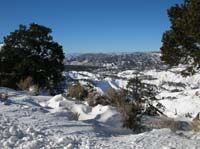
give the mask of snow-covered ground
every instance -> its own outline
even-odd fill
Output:
[[[8,102],[0,102],[0,112],[1,110],[0,119],[0,148],[28,148],[26,149],[34,148],[32,149],[41,148],[86,148],[95,147],[100,148],[100,144],[96,144],[97,138],[105,139],[105,136],[108,137],[111,135],[132,133],[131,131],[121,127],[121,116],[114,107],[97,105],[96,107],[91,107],[86,104],[82,103],[76,103],[74,100],[65,98],[60,95],[57,95],[53,97],[49,96],[31,96],[25,93],[15,91],[10,89],[4,88],[0,88],[0,92],[4,92],[8,93],[9,97]]]
[[[156,104],[160,103],[166,108],[162,109],[165,114],[172,118],[176,118],[180,120],[192,120],[200,111],[200,72],[192,76],[184,77],[179,72],[184,68],[178,67],[179,68],[174,68],[167,71],[161,71],[151,70],[140,73],[153,78],[152,80],[144,80],[148,83],[155,84],[158,88],[160,93],[156,96],[159,100],[153,103]],[[116,90],[118,90],[122,88],[126,88],[127,83],[129,79],[134,77],[137,71],[134,70],[127,70],[116,74],[117,78],[113,78],[107,77],[101,80],[99,74],[94,74],[87,72],[78,72],[74,71],[67,74],[74,79],[79,80],[85,80],[80,82],[84,84],[85,81],[90,80],[93,84],[95,89],[102,94],[106,93],[107,90],[111,87]],[[189,115],[192,117],[185,117],[185,115]]]
[[[52,148],[63,148],[68,149],[72,148],[83,149],[100,149],[104,148],[113,149],[130,149],[153,149],[157,148],[162,149],[179,149],[188,148],[193,149],[200,148],[200,134],[192,131],[172,131],[169,129],[154,129],[154,130],[139,134],[134,134],[128,129],[122,128],[121,115],[114,107],[98,105],[94,107],[87,106],[87,103],[75,101],[70,98],[63,97],[62,95],[50,96],[46,96],[42,95],[38,96],[32,96],[24,92],[21,92],[6,88],[0,88],[0,92],[8,93],[9,97],[8,102],[0,102],[0,148],[36,149],[41,148],[45,149]],[[157,96],[158,100],[154,104],[161,103],[164,107],[160,109],[170,118],[174,118],[174,120],[188,121],[189,123],[200,111],[200,74],[197,74],[191,77],[183,78],[181,75],[177,74],[178,69],[173,69],[169,71],[162,71],[158,72],[154,70],[143,72],[155,79],[148,81],[159,86],[160,92]],[[111,87],[117,90],[121,88],[125,88],[128,79],[133,77],[136,71],[129,70],[115,75],[119,78],[111,78],[107,77],[101,80],[99,74],[95,74],[86,72],[70,72],[65,75],[67,75],[74,79],[80,80],[83,82],[88,80],[92,81],[97,91],[98,91],[104,94],[107,88]],[[173,84],[171,85],[165,82],[182,83],[182,86],[176,88]]]
[[[139,134],[131,134],[131,131],[120,129],[119,131],[120,119],[119,113],[116,112],[114,108],[107,106],[103,106],[99,105],[93,108],[83,104],[77,104],[73,101],[63,98],[60,94],[54,97],[46,96],[32,96],[6,89],[10,96],[9,100],[6,105],[4,103],[0,103],[0,108],[1,112],[0,117],[0,148],[21,148],[25,149],[50,148],[67,148],[65,149],[76,148],[85,149],[94,148],[99,149],[104,148],[115,149],[117,148],[122,149],[126,148],[149,149],[161,148],[165,149],[180,148],[200,148],[200,135],[193,132],[172,132],[171,130],[167,129],[152,130],[152,131]],[[78,117],[79,121],[74,119],[72,114],[77,112],[81,115]],[[117,128],[119,129],[112,129]]]

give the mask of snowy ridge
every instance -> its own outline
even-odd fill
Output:
[[[150,69],[161,68],[163,67],[162,63],[160,59],[160,53],[156,52],[134,52],[132,53],[88,53],[82,54],[75,56],[71,56],[65,60],[65,64],[70,65],[90,65],[94,66],[103,67],[111,69],[118,69],[122,70],[131,69],[140,69],[138,70],[145,69]]]

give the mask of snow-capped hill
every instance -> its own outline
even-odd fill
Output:
[[[120,70],[135,69],[141,70],[148,69],[155,69],[153,68],[162,69],[163,67],[163,65],[160,59],[160,55],[159,53],[151,52],[136,52],[132,53],[94,53],[82,54],[68,58],[67,57],[65,63],[69,65],[80,64],[97,66],[98,67],[102,67],[116,69]]]

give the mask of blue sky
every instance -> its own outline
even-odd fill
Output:
[[[53,33],[52,34],[55,41],[59,42],[67,53],[88,52],[122,52],[145,51],[152,51],[159,50],[161,46],[161,41],[162,33],[169,28],[170,25],[166,10],[171,6],[177,3],[181,3],[183,0],[0,0],[0,41],[3,41],[3,36],[5,36],[16,29],[20,23],[27,25],[33,22],[47,26],[53,29]]]

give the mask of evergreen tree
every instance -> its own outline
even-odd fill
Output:
[[[156,99],[155,97],[157,93],[156,88],[156,86],[151,84],[145,83],[144,84],[143,77],[145,77],[140,75],[136,75],[136,77],[130,79],[128,82],[127,86],[129,97],[130,98],[132,103],[126,104],[125,103],[123,109],[122,107],[123,121],[123,126],[134,130],[134,132],[143,132],[141,131],[145,128],[144,127],[142,124],[142,119],[144,115],[152,115],[157,114],[157,111],[154,112],[155,106],[154,108],[151,104],[151,101]],[[153,114],[152,112],[153,110]]]
[[[136,77],[132,78],[128,81],[127,87],[129,94],[130,97],[133,103],[139,103],[148,101],[153,100],[157,99],[155,97],[157,93],[157,89],[155,85],[150,84],[146,83],[144,83],[140,77],[140,76],[137,75]]]
[[[168,15],[170,19],[171,25],[170,30],[166,31],[163,35],[162,41],[163,43],[161,50],[162,55],[161,58],[165,63],[171,65],[171,66],[175,66],[179,64],[183,64],[187,65],[187,69],[185,70],[186,74],[186,75],[195,73],[195,70],[198,70],[200,67],[200,1],[198,0],[185,0],[183,4],[180,5],[176,5],[168,9]]]
[[[62,48],[58,43],[53,41],[53,37],[49,34],[52,32],[50,28],[40,25],[33,23],[28,27],[19,24],[19,28],[13,32],[11,32],[8,36],[4,37],[4,44],[0,52],[0,79],[1,77],[0,85],[12,87],[16,88],[16,84],[21,80],[23,80],[28,77],[32,77],[34,84],[36,84],[40,87],[45,88],[51,88],[55,85],[62,80],[62,72],[64,69],[63,61],[64,55]]]
[[[129,90],[129,94],[131,97],[132,101],[141,101],[142,96],[141,93],[143,86],[143,84],[141,80],[137,75],[136,77],[132,78],[128,81],[127,88]]]

